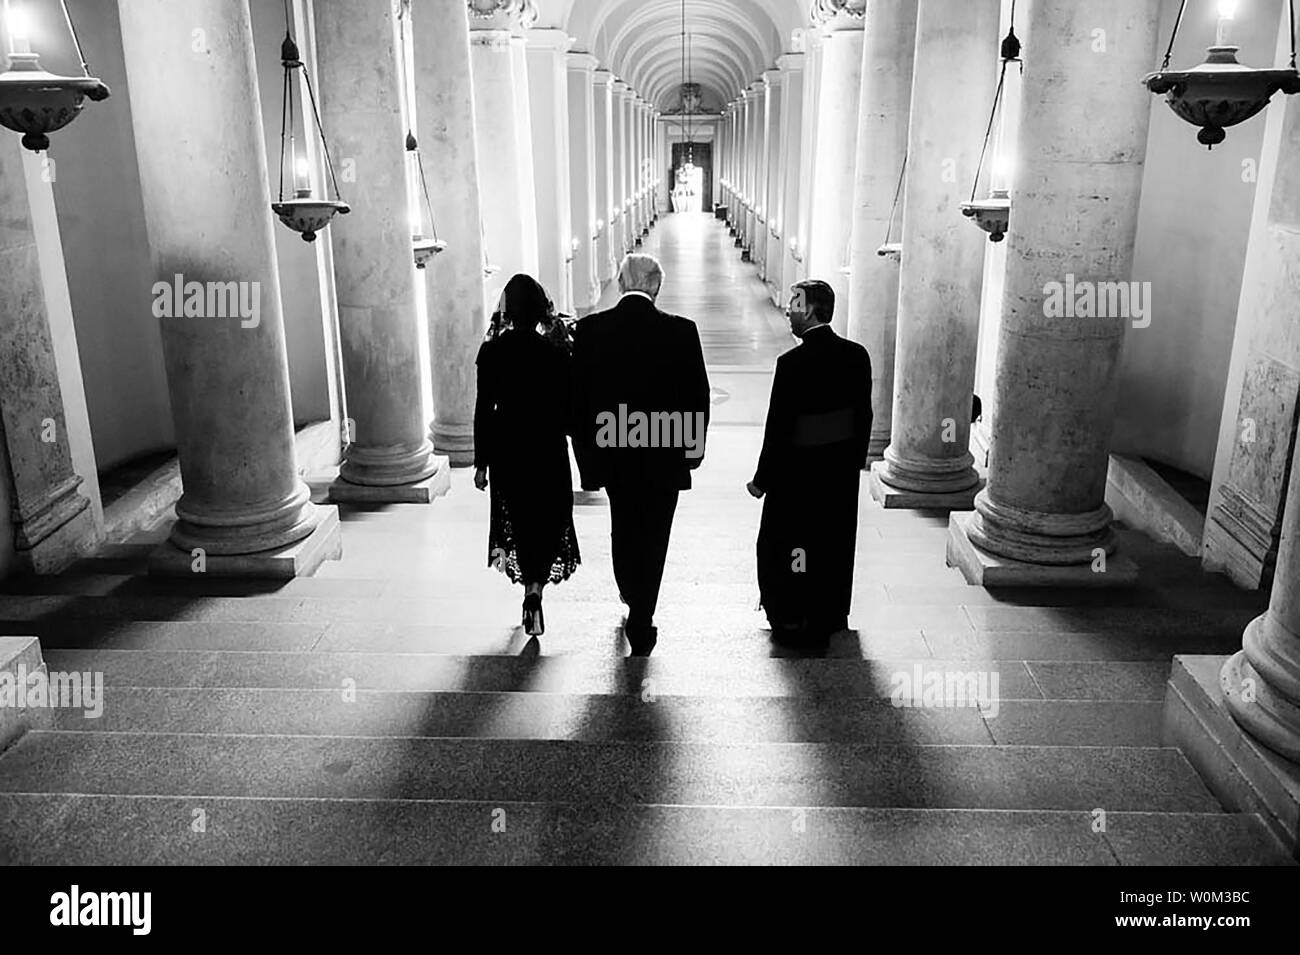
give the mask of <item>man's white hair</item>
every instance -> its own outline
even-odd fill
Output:
[[[651,255],[640,253],[630,253],[625,256],[619,268],[618,281],[620,290],[624,292],[639,291],[656,298],[659,293],[663,279],[663,270],[658,260]]]

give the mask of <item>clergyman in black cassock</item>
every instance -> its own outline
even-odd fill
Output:
[[[863,346],[838,336],[829,324],[834,310],[834,292],[825,282],[809,281],[794,286],[788,314],[792,330],[802,343],[778,358],[759,462],[749,492],[764,501],[757,546],[758,580],[762,605],[777,637],[799,632],[820,638],[847,628],[852,593],[860,480],[866,464],[872,423],[870,358]]]

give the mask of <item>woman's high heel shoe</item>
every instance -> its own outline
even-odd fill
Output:
[[[542,609],[542,603],[540,594],[527,594],[524,599],[522,609],[522,625],[526,633],[530,636],[540,636],[544,631],[544,619]]]

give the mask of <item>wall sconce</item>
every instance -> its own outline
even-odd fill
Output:
[[[802,264],[804,260],[800,250],[800,244],[797,237],[792,237],[789,242],[789,246],[792,258],[798,263]]]
[[[565,259],[566,263],[573,263],[580,245],[579,239],[575,236],[571,238],[569,255]]]

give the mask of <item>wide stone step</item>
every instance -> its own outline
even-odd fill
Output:
[[[1164,748],[800,743],[577,742],[554,740],[299,737],[62,732],[37,730],[24,735],[0,760],[0,792],[24,793],[446,800],[808,807],[826,806],[1199,812],[1215,812],[1219,806],[1178,750]]]
[[[54,728],[69,732],[145,732],[417,738],[483,738],[732,743],[862,742],[904,744],[1028,744],[1118,746],[1159,746],[1161,702],[1073,702],[995,701],[985,710],[973,699],[952,706],[894,707],[888,699],[850,698],[653,696],[649,686],[643,695],[583,696],[536,693],[419,693],[323,690],[178,689],[108,687],[91,710],[64,708],[50,710]]]
[[[288,580],[248,579],[215,576],[167,577],[93,571],[50,576],[20,575],[0,581],[0,612],[8,606],[23,614],[26,606],[80,614],[82,605],[74,601],[35,601],[10,598],[43,597],[164,598],[160,605],[168,607],[199,599],[222,598],[262,601],[268,598],[423,601],[446,594],[445,582],[456,569],[463,570],[465,554],[447,555],[435,563],[414,562],[421,572],[407,576],[346,577],[331,567],[326,575]],[[1082,589],[1042,588],[1003,588],[993,591],[967,585],[937,559],[909,563],[899,555],[862,555],[858,561],[853,605],[866,613],[879,603],[905,607],[1042,608],[1095,607],[1097,596]],[[756,601],[752,554],[746,553],[726,560],[716,553],[691,556],[689,575],[668,572],[661,592],[664,606],[680,602],[745,609]],[[1106,609],[1134,608],[1187,611],[1221,611],[1228,605],[1232,621],[1250,617],[1266,608],[1265,596],[1220,592],[1230,584],[1208,580],[1170,588],[1117,591],[1107,596]],[[614,586],[607,567],[583,569],[582,575],[552,591],[551,603],[609,601]],[[516,591],[485,567],[481,576],[468,585],[457,583],[456,598],[488,605],[513,603]],[[937,576],[947,582],[917,583],[918,578]],[[391,541],[381,538],[383,547],[392,547]]]
[[[342,690],[346,686],[362,690],[489,693],[522,692],[587,695],[750,697],[802,697],[813,701],[861,698],[889,700],[896,687],[916,682],[916,667],[921,667],[922,688],[930,672],[965,681],[985,674],[991,691],[995,673],[999,699],[1072,702],[1162,702],[1170,668],[1163,662],[996,661],[974,665],[971,661],[922,659],[763,659],[708,657],[601,658],[597,656],[475,656],[411,653],[160,650],[52,650],[43,653],[51,671],[101,673],[107,687]]]
[[[400,653],[519,654],[529,642],[517,625],[517,610],[466,605],[448,619],[427,611],[410,614],[406,620],[362,619],[299,619],[326,616],[318,613],[298,614],[292,606],[260,619],[249,607],[195,609],[183,620],[29,613],[16,620],[0,607],[0,635],[38,636],[44,649],[273,650],[319,650]],[[1160,661],[1168,664],[1176,653],[1226,654],[1240,648],[1240,633],[1149,634],[1118,629],[1089,632],[976,631],[960,624],[946,627],[864,625],[851,618],[857,629],[833,636],[825,655],[833,658],[864,659],[933,658],[980,661],[1019,659],[1078,661]],[[725,614],[681,607],[664,610],[656,618],[660,633],[656,656],[758,659],[799,654],[773,644],[758,612],[744,610]],[[618,629],[625,610],[621,605],[547,605],[547,632],[539,642],[545,655],[582,654],[607,658],[625,656],[628,648]]]
[[[1254,815],[1108,812],[1102,833],[1092,812],[845,808],[789,808],[450,801],[442,802],[92,796],[0,795],[0,863],[87,865],[206,864],[246,865],[483,864],[1117,865],[1233,865],[1290,864]]]

